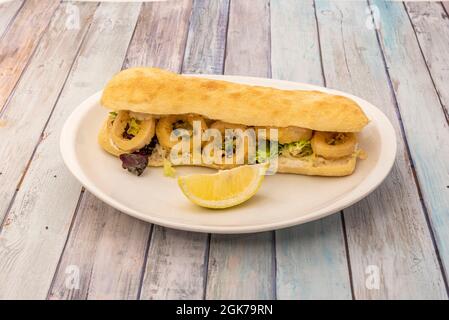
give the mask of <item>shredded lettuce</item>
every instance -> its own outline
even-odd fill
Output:
[[[170,161],[166,159],[164,159],[163,164],[163,170],[164,176],[174,178],[176,175],[176,171],[173,167]]]
[[[308,140],[300,140],[300,141],[284,144],[280,148],[280,154],[283,154],[288,153],[293,156],[298,157],[304,157],[313,154],[313,151],[311,146],[311,142]]]
[[[139,121],[132,117],[128,124],[129,126],[129,127],[126,132],[131,135],[135,136],[139,133],[140,127]]]
[[[273,153],[272,155],[270,152],[270,148],[265,148],[267,149],[263,151],[261,150],[257,150],[256,153],[256,159],[257,163],[263,163],[268,161],[277,154]]]
[[[117,116],[117,112],[109,112],[109,116],[113,119],[111,120],[115,120],[115,119]]]

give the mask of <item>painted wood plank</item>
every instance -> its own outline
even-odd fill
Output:
[[[133,66],[159,66],[179,73],[182,62],[187,35],[189,17],[191,12],[192,0],[180,0],[182,1],[163,3],[144,3],[136,31],[125,61],[125,68]],[[151,34],[147,30],[152,30]]]
[[[276,231],[276,272],[277,276],[276,287],[278,299],[351,299],[351,289],[340,213],[329,217],[297,227]],[[273,78],[323,85],[324,81],[321,68],[319,40],[313,0],[304,1],[288,0],[276,0],[270,2],[271,16],[271,65]]]
[[[59,4],[58,0],[41,1],[37,0],[28,0],[23,6],[10,27],[0,40],[0,46],[1,50],[0,59],[0,112],[3,107],[25,68],[38,43],[52,16]]]
[[[229,0],[206,1],[202,0],[195,0],[193,7],[192,16],[190,20],[189,33],[189,40],[186,47],[182,73],[190,73],[223,74],[224,57],[229,10]]]
[[[275,269],[274,265],[273,240],[274,232],[266,232],[248,235],[212,235],[211,237],[206,294],[206,299],[269,299],[275,297],[274,275]],[[261,1],[253,2],[238,0],[231,0],[225,66],[225,74],[239,74],[270,77],[269,5],[268,1]]]
[[[202,299],[204,295],[206,258],[206,253],[208,246],[208,238],[207,234],[201,233],[185,232],[161,227],[155,225],[153,230],[143,284],[140,299],[174,299],[178,300],[193,299]]]
[[[445,10],[447,15],[449,15],[449,1],[445,0],[442,1],[442,6],[443,6]]]
[[[400,3],[385,3],[381,1],[373,3],[378,7],[382,21],[380,25],[379,36],[401,115],[404,128],[424,202],[426,206],[444,268],[447,276],[449,268],[449,209],[448,185],[449,167],[448,155],[449,151],[449,127],[439,100],[421,53],[415,37],[403,37],[402,34],[411,34],[413,30],[404,8]],[[429,141],[428,137],[433,137]]]
[[[49,299],[136,299],[140,284],[140,272],[146,251],[147,237],[150,231],[150,225],[122,213],[100,201],[87,191],[82,200],[59,268],[59,272],[50,294]],[[75,270],[79,273],[79,283],[69,282]]]
[[[366,99],[382,109],[395,127],[398,139],[398,150],[396,162],[388,178],[378,189],[366,198],[350,208],[344,210],[344,214],[355,299],[430,299],[447,298],[444,283],[435,252],[413,175],[393,96],[374,29],[369,27],[371,19],[366,3],[352,2],[316,1],[317,13],[321,42],[323,65],[327,86],[349,92]],[[401,33],[401,43],[414,37],[412,29]],[[370,281],[376,278],[379,274],[379,285]],[[391,49],[399,50],[400,44],[396,43]],[[391,21],[382,13],[382,21]],[[409,81],[415,77],[418,73],[409,76]],[[401,61],[401,66],[408,63]]]
[[[4,3],[0,3],[0,37],[2,36],[14,19],[16,15],[20,9],[24,1],[20,0],[15,0],[13,1],[6,2]]]
[[[434,84],[445,110],[447,119],[449,119],[449,17],[440,3],[434,2],[405,2],[411,20],[417,37],[419,41],[425,60],[431,74]]]
[[[66,4],[61,5],[56,12],[48,29],[43,36],[27,68],[21,78],[12,97],[0,116],[0,120],[3,124],[0,128],[0,156],[2,160],[0,164],[0,221],[2,221],[24,173],[36,145],[41,138],[42,131],[51,113],[66,79],[81,43],[89,27],[97,5],[93,3],[79,3],[78,7],[79,19],[79,28],[73,29],[66,28],[66,22],[68,17]],[[45,90],[42,90],[42,84],[46,84]]]
[[[230,9],[225,62],[225,74],[237,74],[250,76],[271,77],[270,59],[269,4],[269,0],[261,0],[256,3],[240,0],[233,0],[230,5]]]
[[[202,299],[204,295],[204,288],[207,262],[208,238],[207,234],[186,232],[155,226],[153,232],[148,255],[148,259],[141,294],[141,299]],[[198,73],[221,73],[223,68],[228,8],[228,0],[210,1],[193,1],[192,13],[190,17],[189,30],[184,58],[182,65],[182,72]],[[168,26],[164,35],[159,37],[162,43],[166,37],[170,37],[173,32]],[[174,51],[166,46],[162,46],[162,51]],[[152,28],[147,26],[146,32],[152,34]],[[158,14],[159,19],[163,18],[165,14]],[[169,57],[171,53],[167,52],[162,55]],[[181,68],[181,62],[178,58],[178,68]],[[146,54],[151,58],[155,54]],[[168,60],[165,64],[174,64]],[[152,64],[150,59],[146,64]],[[145,19],[150,23],[150,19]],[[187,20],[185,26],[187,30]]]
[[[66,168],[59,154],[59,135],[64,122],[74,108],[87,97],[101,89],[109,78],[120,69],[140,10],[140,4],[134,3],[120,4],[102,3],[95,13],[90,31],[85,40],[43,135],[43,139],[37,148],[27,174],[16,197],[0,236],[0,298],[46,298],[49,289],[67,238],[73,216],[80,196],[81,186]],[[129,280],[119,276],[124,272],[133,271],[134,261],[123,259],[123,264],[110,264],[110,281],[115,282],[114,289],[123,291],[108,294],[115,297],[130,296],[125,284]],[[77,265],[78,261],[63,260],[61,265]],[[90,244],[77,242],[83,249]],[[64,269],[57,276],[65,278]],[[56,277],[55,284],[65,282]],[[56,296],[67,296],[59,292]],[[87,271],[80,269],[80,274]]]

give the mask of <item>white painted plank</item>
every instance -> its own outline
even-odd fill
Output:
[[[321,42],[324,73],[328,86],[352,93],[366,99],[382,109],[394,125],[398,138],[398,150],[396,162],[388,178],[375,192],[357,204],[344,210],[350,260],[353,280],[354,294],[356,299],[429,299],[447,298],[443,279],[441,273],[415,183],[395,106],[394,98],[392,94],[374,29],[367,27],[367,19],[371,22],[366,3],[352,2],[316,1],[317,12]],[[370,286],[370,274],[376,276],[376,270],[379,270],[379,287],[375,282]],[[414,35],[409,31],[401,33],[401,43],[406,39],[412,39]],[[399,43],[389,43],[393,51],[401,50]],[[396,67],[407,65],[412,62],[397,61]],[[419,73],[409,74],[409,82],[413,80]],[[391,21],[385,14],[381,13],[382,21]]]
[[[65,167],[59,154],[59,135],[64,122],[74,108],[87,97],[101,89],[109,78],[121,67],[140,9],[140,4],[134,3],[123,4],[103,3],[97,10],[89,33],[83,45],[56,106],[53,114],[44,133],[44,138],[38,147],[9,215],[0,237],[0,298],[45,298],[62,252],[81,190],[81,186]],[[126,281],[120,277],[120,272],[129,270],[133,262],[124,260],[122,265],[111,265],[110,281]],[[129,292],[118,292],[112,295],[116,297]],[[76,265],[77,261],[67,261]],[[59,275],[65,277],[64,270]],[[124,288],[116,284],[114,288]]]
[[[142,26],[136,29],[135,34],[125,61],[125,68],[133,66],[159,66],[172,71],[179,72],[183,57],[187,35],[188,23],[192,4],[192,0],[181,0],[176,2],[156,3],[144,3],[138,24]]]
[[[24,1],[20,0],[14,0],[12,1],[7,2],[3,3],[0,3],[0,37],[2,36],[12,22],[16,15],[20,9]]]
[[[276,257],[277,277],[276,286],[278,299],[351,299],[351,291],[348,267],[346,256],[344,238],[340,214],[336,214],[329,217],[297,227],[276,231]],[[313,1],[281,0],[273,0],[271,4],[271,65],[273,78],[323,85],[319,43]]]
[[[193,4],[193,9],[189,27],[189,36],[185,51],[185,55],[182,73],[190,73],[223,74],[224,55],[226,44],[226,34],[228,22],[229,6],[229,0],[220,0],[212,1],[196,0]]]
[[[435,86],[446,112],[448,119],[449,109],[449,17],[440,3],[434,2],[405,2],[411,20],[413,24],[416,35],[418,39],[428,67],[432,76]]]
[[[13,23],[6,32],[0,39],[1,56],[0,63],[0,111],[1,111],[20,77],[35,49],[54,12],[59,5],[60,1],[56,0],[41,1],[39,0],[28,0],[23,6],[15,18]]]
[[[144,235],[148,235],[150,231],[150,225],[122,213],[95,198],[88,191],[82,199],[59,269],[59,272],[52,287],[49,299],[136,299],[140,285],[140,272],[146,251],[147,239]],[[73,270],[79,270],[79,283],[77,287],[66,287],[73,275]]]
[[[158,226],[154,226],[153,232],[150,245],[144,279],[141,292],[141,299],[173,299],[177,300],[194,299],[202,299],[204,295],[205,271],[205,262],[208,239],[207,234],[188,232],[184,232]]]
[[[89,26],[96,7],[94,3],[80,3],[78,7],[79,17],[79,29],[66,29],[67,12],[65,3],[57,10],[49,28],[45,33],[34,55],[16,88],[15,92],[0,117],[2,124],[0,131],[1,136],[0,143],[0,191],[0,220],[1,222],[31,157],[34,149],[41,137],[42,131],[55,104],[69,72],[78,50]],[[46,84],[45,90],[42,90],[42,84]]]
[[[186,232],[155,226],[153,232],[148,255],[148,261],[141,293],[141,299],[202,299],[204,295],[204,289],[206,270],[206,262],[208,246],[208,234]],[[193,2],[192,12],[189,21],[185,19],[185,30],[189,30],[182,67],[182,72],[199,73],[221,72],[223,68],[226,28],[228,5],[228,1],[215,1],[207,2],[199,0]],[[158,38],[163,42],[166,37],[170,37],[173,32],[168,26],[165,33]],[[179,52],[162,45],[162,51],[168,51],[163,55],[170,58],[170,52]],[[181,57],[175,56],[178,67],[177,72],[181,67]],[[157,19],[162,19],[167,13],[160,12]],[[175,65],[171,61],[167,60],[164,65]],[[151,33],[151,24],[145,31]],[[151,57],[155,55],[150,52],[146,55]],[[156,19],[153,23],[161,24]],[[146,64],[153,64],[151,59]]]
[[[273,231],[248,235],[212,235],[211,239],[206,294],[206,299],[269,299],[275,297],[274,274]],[[230,13],[225,66],[225,73],[261,76],[265,77],[270,76],[269,8],[268,1],[260,1],[254,2],[238,0],[232,0],[230,6]]]
[[[211,238],[208,271],[206,299],[273,299],[275,294],[274,279],[273,233],[271,232],[265,232],[263,233],[237,235],[226,235],[212,234]]]
[[[252,76],[268,77],[271,75],[270,68],[270,43],[269,4],[269,0],[262,0],[255,2],[241,0],[233,0],[230,4],[230,9],[225,62],[225,74],[234,75],[238,74]]]

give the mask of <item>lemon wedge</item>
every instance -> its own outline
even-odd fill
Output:
[[[195,174],[178,177],[178,183],[182,191],[187,198],[197,205],[208,208],[219,209],[228,208],[243,203],[252,197],[260,187],[269,164],[247,165],[238,167],[228,170],[220,170],[215,174]]]

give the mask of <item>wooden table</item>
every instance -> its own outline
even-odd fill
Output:
[[[115,298],[120,299],[214,299],[218,298],[279,299],[403,299],[408,298],[447,299],[449,263],[449,3],[384,2],[375,0],[352,2],[313,0],[182,0],[152,3],[126,3],[62,2],[54,0],[17,0],[0,6],[0,298],[75,299]],[[342,212],[318,221],[287,229],[248,235],[215,235],[177,231],[142,222],[115,210],[85,191],[65,167],[59,154],[58,139],[63,122],[80,102],[103,87],[108,79],[120,69],[139,65],[156,66],[180,72],[248,75],[312,83],[346,91],[366,99],[382,109],[394,125],[398,139],[398,152],[395,166],[386,181],[370,196]]]

